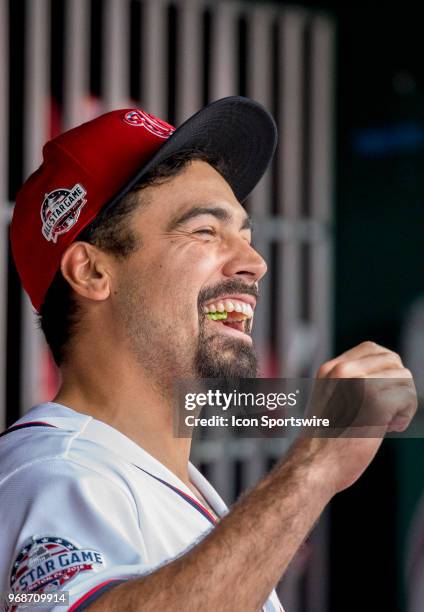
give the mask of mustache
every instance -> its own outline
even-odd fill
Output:
[[[212,287],[207,287],[201,290],[198,297],[198,306],[200,310],[205,302],[212,300],[226,294],[233,294],[242,293],[254,296],[257,300],[259,297],[259,291],[257,282],[250,284],[238,279],[229,279],[218,284]]]

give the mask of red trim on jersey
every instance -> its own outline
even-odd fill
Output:
[[[13,428],[16,427],[20,427],[24,425],[34,425],[38,426],[40,425],[52,427],[56,427],[55,426],[47,422],[41,421],[30,421],[26,422],[23,422],[16,425],[14,425],[8,428],[8,430]]]
[[[30,422],[25,422],[15,425],[13,425],[4,431],[0,433],[0,437],[17,430],[23,429],[29,427],[38,427],[42,426],[47,427],[51,427],[56,428],[56,426],[46,422],[40,421],[28,421]]]
[[[103,582],[97,585],[91,589],[76,601],[68,610],[68,612],[77,612],[78,608],[98,591],[103,588],[112,583],[117,583],[119,584],[123,582],[123,580],[119,578],[115,579],[110,579]]]
[[[172,490],[176,493],[199,512],[211,523],[214,525],[217,523],[217,519],[198,501],[194,498],[174,485],[159,477],[155,475],[135,464],[133,465],[159,482],[160,482]]]
[[[182,495],[187,498],[191,500],[191,502],[203,510],[209,517],[214,524],[216,524],[217,520],[215,516],[202,504],[196,499],[192,497],[191,496],[174,485],[170,485]]]

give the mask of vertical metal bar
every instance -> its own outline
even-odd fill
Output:
[[[311,112],[310,123],[311,127],[310,160],[310,208],[312,218],[328,228],[332,215],[332,188],[334,127],[333,123],[334,85],[334,26],[330,20],[318,17],[311,22]],[[311,255],[310,264],[310,304],[311,322],[319,332],[319,348],[316,358],[315,368],[329,357],[331,351],[333,327],[333,305],[332,301],[333,289],[333,248],[331,235],[328,230],[322,238],[313,242],[310,251]],[[307,593],[308,609],[312,612],[323,612],[328,609],[328,593],[325,567],[328,567],[328,515],[324,514],[311,539],[313,550],[313,558],[308,570],[307,585]]]
[[[129,0],[105,0],[103,51],[104,58],[102,78],[103,98],[105,111],[129,105],[129,68],[130,64],[129,51]]]
[[[248,29],[247,84],[248,95],[270,109],[272,105],[272,21],[273,13],[265,8],[254,8],[247,16]],[[260,293],[261,297],[258,307],[255,312],[255,318],[253,330],[256,348],[260,364],[266,364],[270,357],[270,332],[269,325],[271,318],[271,275],[269,271],[260,282]],[[271,203],[272,193],[271,174],[268,170],[249,198],[250,211],[257,224],[271,214]],[[258,445],[258,451],[247,464],[245,470],[247,482],[255,482],[266,472],[266,457],[264,452],[260,452],[259,441],[256,441]],[[271,242],[267,239],[258,239],[254,245],[270,266],[271,262]]]
[[[236,7],[233,3],[223,2],[217,2],[214,8],[213,19],[211,53],[211,74],[210,101],[236,94],[237,79],[236,66],[237,55],[236,42]]]
[[[26,43],[25,73],[24,132],[24,173],[25,179],[41,162],[42,145],[48,139],[49,131],[49,61],[50,19],[47,0],[29,0],[27,4],[25,29]],[[34,311],[26,294],[24,292],[22,307],[21,380],[21,410],[25,411],[35,404],[43,399],[42,375],[43,355],[47,349],[41,332],[36,328]]]
[[[142,92],[141,96],[143,108],[166,121],[168,82],[167,49],[166,45],[167,37],[167,16],[166,12],[167,6],[163,0],[148,0],[143,3],[143,18],[141,31],[142,41]]]
[[[305,15],[299,11],[286,11],[279,19],[279,40],[278,75],[281,80],[280,95],[278,106],[280,140],[278,160],[279,166],[277,171],[280,197],[278,204],[278,214],[295,227],[300,218],[302,169],[302,99],[304,94],[302,77],[303,61],[303,34]],[[298,351],[296,334],[300,319],[300,244],[297,235],[282,237],[278,249],[277,262],[279,278],[277,301],[280,323],[277,350],[279,373],[280,377],[289,377],[298,375]],[[279,594],[284,604],[294,610],[299,610],[299,569],[295,562],[284,577],[279,588]]]
[[[89,54],[89,31],[90,7],[87,0],[68,0],[66,6],[65,29],[66,27],[65,38],[66,42],[65,51],[64,92],[64,129],[67,130],[88,118],[86,112],[87,97],[89,92],[89,69],[90,65]]]
[[[34,171],[41,161],[42,153],[41,149],[49,134],[49,54],[49,35],[50,17],[47,0],[27,0],[26,26],[25,34],[27,42],[26,46],[25,69],[25,115],[24,119],[25,131],[24,172],[25,176]]]
[[[311,216],[328,230],[332,214],[332,178],[334,127],[333,120],[334,87],[333,48],[334,27],[330,20],[319,17],[312,20],[311,31],[311,100],[310,189]],[[312,322],[320,333],[319,348],[316,358],[316,366],[329,357],[331,349],[333,324],[333,274],[332,259],[333,248],[330,231],[327,231],[323,240],[317,240],[312,244],[310,265],[311,275],[310,308]]]
[[[213,23],[211,39],[211,67],[209,88],[210,100],[215,100],[221,97],[234,93],[233,87],[236,82],[235,45],[235,20],[233,7],[228,3],[220,2],[211,7],[212,23]],[[235,461],[229,451],[230,439],[223,445],[224,451],[210,466],[210,477],[217,489],[226,501],[232,501],[234,494],[235,470]],[[212,429],[211,436],[216,435]]]
[[[4,429],[6,424],[6,407],[5,403],[6,385],[6,352],[7,348],[6,329],[7,301],[7,275],[8,269],[7,256],[9,214],[8,199],[8,170],[7,161],[9,136],[8,131],[8,104],[9,84],[8,65],[9,51],[8,47],[9,35],[7,26],[8,16],[6,0],[0,0],[0,137],[0,244],[0,290],[1,294],[0,301],[0,431]]]
[[[232,503],[234,500],[235,466],[234,460],[231,455],[230,448],[231,441],[227,437],[227,433],[224,431],[219,437],[222,442],[222,452],[209,464],[209,476],[213,485],[227,504]],[[215,439],[219,436],[211,429],[208,436],[209,439]]]
[[[247,90],[250,97],[260,102],[267,108],[271,108],[271,89],[272,75],[271,60],[272,56],[271,41],[271,26],[269,13],[263,9],[254,9],[248,15],[248,46],[247,69],[248,79]],[[261,364],[265,362],[269,357],[269,325],[271,310],[271,276],[269,272],[261,281],[261,299],[255,312],[254,331],[255,344]],[[271,198],[272,194],[270,173],[268,170],[249,198],[252,215],[258,224],[263,219],[271,214]],[[268,240],[260,238],[256,242],[256,247],[270,266],[271,246]]]
[[[183,0],[180,4],[180,25],[177,32],[177,42],[179,53],[179,60],[177,68],[177,77],[176,124],[178,125],[195,113],[200,108],[202,100],[202,68],[201,23],[201,4],[196,0]]]
[[[302,81],[303,51],[302,40],[305,18],[302,12],[286,12],[279,22],[280,45],[279,50],[279,74],[282,81],[282,94],[279,101],[280,133],[278,181],[281,198],[278,204],[278,211],[286,220],[295,224],[300,218],[302,166],[302,117],[301,113],[303,92]],[[299,241],[297,236],[283,238],[278,251],[278,266],[280,277],[280,290],[277,301],[280,320],[280,325],[277,352],[280,377],[298,376],[298,364],[296,332],[300,319],[300,278]]]

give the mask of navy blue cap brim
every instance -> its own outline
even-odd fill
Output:
[[[200,110],[184,122],[164,143],[154,155],[126,185],[103,207],[102,211],[111,208],[161,162],[180,151],[194,149],[222,159],[224,163],[224,177],[230,185],[237,199],[242,202],[248,197],[267,169],[274,155],[278,138],[276,125],[272,116],[261,104],[248,98],[239,96],[231,96],[214,101]]]

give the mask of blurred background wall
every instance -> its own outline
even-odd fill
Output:
[[[424,338],[423,282],[420,272],[420,245],[424,218],[422,165],[424,149],[423,71],[420,60],[420,23],[412,3],[357,6],[325,1],[303,3],[178,0],[0,0],[0,181],[1,207],[0,276],[0,422],[7,427],[35,402],[52,397],[59,380],[36,324],[36,318],[21,290],[7,244],[7,229],[16,192],[23,180],[40,164],[42,143],[63,130],[113,108],[139,106],[177,125],[207,102],[231,94],[247,95],[261,101],[275,115],[281,136],[275,163],[246,204],[255,221],[255,244],[271,265],[263,286],[261,308],[255,320],[255,337],[266,377],[312,375],[321,362],[363,340],[372,339],[402,353],[423,388],[421,354]],[[386,440],[379,454],[360,482],[334,500],[296,559],[278,590],[287,612],[406,611],[410,578],[423,557],[424,541],[421,518],[411,527],[423,488],[424,448],[421,440]],[[211,438],[195,446],[194,458],[229,502],[259,478],[286,450],[286,440],[219,440]],[[412,612],[424,611],[424,601],[418,601]]]
[[[421,29],[416,7],[412,2],[396,3],[340,3],[323,1],[318,6],[331,11],[337,21],[337,115],[335,224],[335,351],[339,352],[365,338],[370,338],[399,352],[415,375],[421,403],[424,394],[423,375],[423,285],[421,247],[424,222],[424,72],[420,57]],[[423,534],[424,513],[418,509],[423,489],[424,447],[422,439],[386,440],[377,458],[358,485],[334,500],[331,510],[332,541],[331,558],[341,561],[332,567],[332,578],[338,585],[331,598],[335,609],[405,610],[424,611]],[[342,602],[347,593],[349,601],[346,608]],[[409,605],[406,595],[412,590]]]

